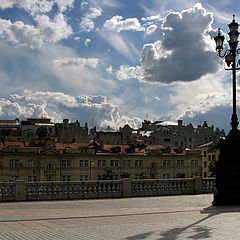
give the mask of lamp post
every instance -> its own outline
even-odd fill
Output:
[[[219,57],[224,58],[226,63],[228,67],[232,67],[231,68],[226,70],[232,70],[233,91],[233,111],[231,121],[232,130],[230,131],[230,135],[235,134],[238,132],[238,123],[239,125],[236,109],[236,69],[237,71],[236,64],[236,56],[240,53],[240,49],[237,49],[239,32],[238,31],[239,24],[235,21],[235,15],[233,15],[233,19],[231,23],[228,25],[230,32],[228,33],[230,40],[228,41],[229,47],[224,53],[222,53],[224,40],[224,36],[222,34],[221,36],[220,27],[218,30],[218,34],[214,39],[216,43],[216,49],[218,52]]]
[[[214,39],[216,43],[216,49],[220,58],[225,58],[226,63],[229,68],[225,70],[232,70],[233,93],[233,111],[231,121],[231,126],[232,128],[225,139],[221,139],[218,144],[218,147],[220,152],[218,161],[216,163],[216,188],[214,194],[213,205],[240,205],[240,163],[239,159],[240,137],[240,132],[238,129],[238,125],[239,125],[236,108],[236,70],[238,70],[236,62],[237,55],[240,54],[240,49],[237,48],[238,44],[238,38],[239,34],[238,30],[239,24],[235,20],[235,15],[233,15],[233,21],[228,25],[230,32],[228,33],[229,37],[228,43],[230,48],[223,51],[224,36],[221,35],[220,28],[218,34]]]

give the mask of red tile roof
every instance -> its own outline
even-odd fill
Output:
[[[56,143],[56,149],[71,149],[75,150],[80,148],[83,147],[88,148],[89,146],[89,144],[87,143]]]

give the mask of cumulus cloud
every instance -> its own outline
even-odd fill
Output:
[[[140,58],[141,65],[136,67],[135,69],[138,73],[140,66],[142,70],[142,75],[139,75],[139,79],[144,81],[162,83],[170,83],[178,81],[185,81],[187,82],[197,80],[209,73],[215,73],[219,67],[219,61],[216,56],[214,42],[208,33],[213,31],[211,25],[213,21],[213,17],[211,13],[207,12],[199,3],[192,8],[185,10],[180,13],[174,12],[169,13],[160,28],[160,31],[162,38],[154,43],[149,43],[144,45],[142,51],[141,60]]]
[[[84,31],[89,32],[94,29],[94,22],[93,20],[98,17],[102,15],[102,9],[100,8],[90,8],[88,12],[85,14],[80,23],[81,30]]]
[[[74,1],[76,0],[55,0],[55,2],[57,5],[60,11],[61,12],[62,12],[68,9],[72,9],[74,5]]]
[[[104,26],[105,29],[115,32],[128,31],[132,30],[133,31],[145,31],[145,28],[141,26],[141,25],[138,19],[136,18],[130,18],[123,20],[123,17],[117,15],[106,21],[103,26]]]
[[[21,21],[17,21],[13,23],[10,20],[0,19],[0,37],[4,39],[5,41],[10,42],[18,46],[27,46],[31,48],[39,47],[45,42],[54,43],[62,39],[66,38],[72,34],[72,29],[67,23],[63,15],[60,13],[55,16],[55,17],[52,21],[48,16],[44,15],[37,15],[35,19],[38,24],[37,28],[32,25],[25,24]]]
[[[54,4],[54,1],[52,0],[20,0],[22,1],[16,0],[1,0],[0,3],[0,8],[2,9],[11,8],[15,6],[19,8],[23,8],[25,10],[30,14],[33,16],[35,16],[36,14],[47,13],[45,12],[50,12]],[[60,0],[55,0],[58,2],[63,2]]]
[[[64,16],[62,13],[60,13],[56,15],[52,21],[48,16],[44,15],[38,15],[36,18],[37,24],[38,22],[38,27],[40,34],[46,41],[51,42],[56,42],[62,39],[64,39],[68,37],[72,34],[72,30],[70,26],[68,25]]]
[[[25,91],[23,95],[16,94],[12,95],[7,98],[0,98],[0,118],[5,119],[9,119],[17,118],[24,119],[30,117],[40,117],[42,116],[49,117],[56,122],[61,122],[65,118],[69,118],[73,121],[78,120],[83,123],[86,122],[90,123],[94,117],[94,119],[98,126],[103,127],[110,126],[116,129],[125,124],[129,124],[134,127],[141,123],[140,119],[136,118],[131,119],[126,116],[121,116],[118,107],[111,102],[106,96],[90,96],[82,95],[77,97],[58,92],[41,92]]]
[[[118,80],[125,80],[133,78],[140,78],[138,77],[142,76],[142,69],[139,67],[131,67],[128,65],[122,65],[116,73],[116,76]]]
[[[54,62],[56,65],[61,67],[70,66],[84,67],[86,66],[94,68],[96,68],[99,62],[99,59],[97,58],[77,58],[73,57],[71,58],[67,57],[65,58],[54,60]]]
[[[87,40],[86,38],[84,43],[86,47],[88,47],[90,42],[91,42],[91,39],[87,38]]]
[[[146,30],[146,33],[149,35],[155,32],[157,28],[157,25],[153,24],[149,26],[148,26]]]
[[[36,27],[30,25],[26,25],[22,22],[21,21],[17,21],[13,23],[9,20],[0,19],[0,37],[4,39],[5,41],[13,43],[18,46],[28,46],[31,48],[33,48],[42,44],[44,39],[40,36],[40,34],[39,30],[35,28]]]

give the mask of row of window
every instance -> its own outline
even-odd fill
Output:
[[[91,167],[95,167],[95,163],[91,161],[87,160],[80,160],[80,167],[84,167],[86,168],[90,166]],[[21,167],[23,165],[16,159],[10,159],[9,164],[11,168],[17,167]],[[71,160],[62,160],[62,168],[71,168]],[[119,167],[121,162],[118,160],[110,160],[110,167]],[[97,167],[100,167],[105,168],[106,166],[106,160],[98,160],[97,163]],[[37,167],[37,161],[35,160],[29,160],[28,163],[28,167]],[[122,163],[122,167],[130,167],[131,165],[131,160],[123,160]],[[143,160],[135,160],[134,165],[136,167],[142,167],[143,165]],[[163,160],[163,166],[166,167],[171,166],[171,160]],[[176,166],[184,166],[184,160],[177,160],[176,162]],[[54,170],[54,165],[52,164],[47,164],[46,166],[46,170]],[[198,160],[191,160],[191,166],[198,166],[199,163]],[[152,167],[152,168],[157,166],[153,162]]]

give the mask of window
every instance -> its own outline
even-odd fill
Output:
[[[37,176],[28,176],[28,182],[36,182],[37,180]]]
[[[135,160],[135,167],[141,167],[143,165],[143,161],[141,160]]]
[[[131,161],[129,160],[123,160],[123,167],[130,167],[131,165]]]
[[[191,178],[192,178],[199,175],[197,174],[199,173],[191,173]]]
[[[53,175],[46,175],[46,178],[45,176],[46,181],[53,181]]]
[[[208,161],[211,161],[211,155],[208,155]]]
[[[207,161],[204,161],[204,168],[207,168]]]
[[[48,165],[47,163],[46,170],[54,170],[54,168],[53,164],[49,163]]]
[[[80,160],[80,167],[83,167],[84,165],[84,161],[82,160]]]
[[[114,160],[111,160],[110,162],[110,166],[113,167],[114,165]]]
[[[198,160],[191,160],[191,166],[198,166]]]
[[[184,166],[184,160],[177,160],[177,166]]]
[[[70,168],[71,166],[71,161],[69,160],[62,160],[62,168]]]
[[[177,173],[176,176],[176,178],[185,178],[185,173]]]
[[[208,156],[207,155],[207,152],[205,150],[204,152],[204,157]]]
[[[9,167],[11,168],[16,167],[20,167],[20,163],[19,160],[15,159],[10,159],[9,163]]]
[[[106,167],[106,160],[98,160],[98,167]]]
[[[28,167],[31,168],[32,166],[32,160],[28,160]]]
[[[10,176],[10,182],[14,182],[18,180],[19,176]]]
[[[171,160],[163,160],[163,166],[166,167],[171,165]]]
[[[163,141],[168,143],[172,141],[171,140],[170,138],[164,138]]]
[[[140,179],[140,174],[135,174],[135,179]]]
[[[9,165],[10,167],[14,167],[14,160],[11,159]]]
[[[71,176],[62,176],[62,181],[71,181]]]
[[[85,167],[88,167],[88,160],[85,160]]]
[[[88,175],[80,175],[80,181],[87,181],[88,179]]]
[[[103,160],[102,163],[102,167],[106,167],[106,160]]]
[[[110,166],[113,167],[118,167],[119,165],[119,160],[111,160],[110,162]]]
[[[163,174],[163,179],[169,179],[170,178],[170,174],[166,173]]]

